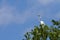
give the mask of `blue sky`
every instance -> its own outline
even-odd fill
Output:
[[[26,32],[31,30],[34,26],[35,25],[39,25],[39,23],[38,16],[36,15],[41,15],[42,19],[43,21],[44,19],[45,24],[52,24],[49,22],[53,19],[57,20],[60,19],[60,0],[0,0],[0,40],[22,40],[24,37],[24,33],[26,33]]]

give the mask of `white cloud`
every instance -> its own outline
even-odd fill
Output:
[[[2,0],[2,5],[0,9],[0,25],[1,25],[5,24],[3,25],[8,24],[13,22],[19,24],[17,23],[22,24],[24,24],[32,15],[33,14],[29,13],[31,11],[27,10],[22,14],[20,13],[16,10],[16,7],[12,7],[7,5],[7,0]]]
[[[7,8],[8,7],[4,7],[0,9],[0,24],[8,24],[12,22],[19,23],[21,24],[24,23],[29,16],[31,14],[27,13],[19,14],[18,12],[16,13],[15,14],[16,10],[9,7]]]
[[[0,24],[6,24],[12,20],[13,18],[12,10],[11,9],[6,7],[2,7],[0,10]]]
[[[2,24],[6,25],[5,24],[13,23],[11,22],[19,24],[23,24],[32,17],[33,19],[33,15],[31,10],[27,10],[22,14],[21,14],[17,11],[15,7],[5,6],[1,8],[0,11],[0,25],[4,25]]]
[[[55,1],[56,0],[39,0],[37,1],[43,5],[46,5]]]

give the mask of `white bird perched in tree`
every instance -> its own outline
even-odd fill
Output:
[[[40,21],[40,23],[41,25],[45,25],[44,21]]]
[[[42,21],[40,15],[38,15],[40,24],[43,25],[45,25],[44,21]]]

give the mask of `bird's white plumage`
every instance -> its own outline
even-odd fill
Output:
[[[45,24],[44,21],[40,21],[41,26],[43,24]]]

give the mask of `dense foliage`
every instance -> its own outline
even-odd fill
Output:
[[[52,20],[53,25],[51,26],[46,25],[42,24],[43,25],[40,24],[39,26],[35,26],[33,30],[30,31],[32,32],[28,32],[24,35],[25,37],[26,38],[22,40],[47,40],[48,37],[49,39],[50,40],[60,40],[60,21],[58,21]]]

